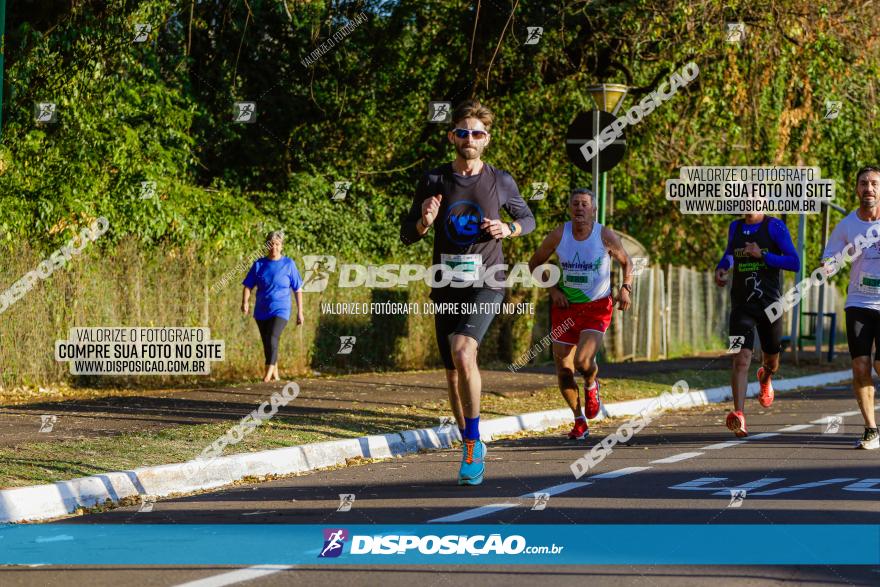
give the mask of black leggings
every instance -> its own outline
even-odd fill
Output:
[[[265,357],[265,361],[267,365],[276,365],[277,359],[280,336],[288,321],[280,317],[275,316],[264,320],[256,320],[260,333],[263,345]]]

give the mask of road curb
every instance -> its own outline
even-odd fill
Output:
[[[220,457],[200,466],[194,473],[192,463],[178,463],[103,474],[50,484],[0,490],[0,523],[32,522],[56,518],[71,514],[78,509],[118,503],[123,499],[141,496],[160,497],[223,487],[248,477],[295,474],[333,466],[343,465],[351,458],[386,458],[406,455],[420,451],[450,448],[460,437],[456,426],[445,426],[312,444]],[[571,412],[566,408],[498,418],[481,422],[481,436],[486,440],[523,431],[539,431],[559,426],[571,421]],[[775,391],[786,391],[805,386],[820,386],[851,379],[851,371],[847,370],[774,381]],[[675,402],[679,409],[724,402],[731,398],[730,385],[702,390],[693,390]],[[649,407],[657,405],[657,397],[613,403],[605,406],[598,419],[634,415]],[[758,383],[748,385],[748,397],[758,394]]]

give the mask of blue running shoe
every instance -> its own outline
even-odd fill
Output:
[[[485,468],[484,464],[484,460],[487,449],[486,444],[479,440],[464,440],[462,446],[463,451],[459,475],[459,485],[478,485],[482,483]]]

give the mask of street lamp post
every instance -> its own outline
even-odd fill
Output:
[[[598,108],[594,113],[593,126],[597,137],[600,131],[599,126],[599,110],[616,115],[622,105],[625,96],[628,90],[628,86],[620,84],[608,84],[604,83],[587,88]],[[607,188],[607,182],[606,173],[599,173],[599,154],[597,154],[592,161],[592,187],[598,202],[598,221],[601,225],[605,223],[607,208],[606,200]]]

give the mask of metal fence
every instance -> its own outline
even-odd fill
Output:
[[[634,278],[632,301],[633,307],[627,312],[615,312],[605,342],[605,352],[610,360],[619,361],[639,359],[651,360],[728,348],[727,334],[730,305],[729,286],[721,289],[714,283],[713,272],[673,266],[660,267],[654,266],[645,269]],[[837,342],[843,340],[843,297],[835,287],[826,287],[824,312],[837,312]],[[804,312],[815,312],[818,305],[818,288],[811,288],[804,299]],[[785,312],[783,335],[789,336],[794,312]],[[786,274],[785,289],[789,288],[795,281]],[[622,277],[619,268],[614,283],[622,283]]]

